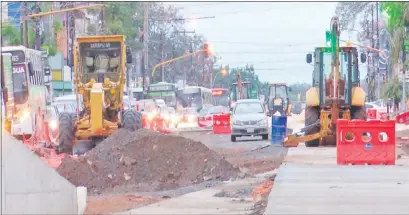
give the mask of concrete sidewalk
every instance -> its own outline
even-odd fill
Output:
[[[409,205],[407,201],[409,198],[409,158],[404,156],[397,158],[395,166],[341,166],[336,164],[336,147],[307,148],[304,144],[300,144],[297,148],[290,148],[284,162],[279,169],[274,186],[269,196],[268,204],[264,214],[360,214],[409,214]],[[396,155],[402,154],[398,147]]]
[[[263,182],[268,175],[274,174],[274,172],[265,174],[252,178],[248,178],[225,184],[220,186],[186,194],[178,197],[163,201],[143,207],[134,209],[128,211],[114,214],[210,214],[218,215],[221,214],[232,214],[236,215],[241,214],[247,214],[251,213],[254,202],[252,200],[244,201],[235,200],[231,198],[223,197],[215,197],[214,195],[224,190],[232,189],[237,190],[246,187],[252,186]]]

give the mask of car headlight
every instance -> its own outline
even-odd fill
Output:
[[[50,120],[49,127],[53,130],[55,130],[57,127],[57,121],[56,120],[52,120],[51,122]]]
[[[178,116],[174,115],[173,116],[172,114],[171,119],[173,122],[177,122],[179,120]]]
[[[188,120],[190,121],[194,121],[195,117],[194,115],[188,115]]]
[[[267,119],[263,119],[257,122],[259,123],[257,124],[262,125],[266,125],[267,123]]]
[[[23,112],[23,117],[26,118],[28,118],[30,114],[30,112],[26,110]]]

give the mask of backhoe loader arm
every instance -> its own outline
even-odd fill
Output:
[[[318,120],[318,121],[308,126],[301,129],[300,132],[287,136],[285,140],[284,141],[284,147],[297,147],[300,142],[305,142],[317,139],[322,137],[326,135],[326,132],[322,131],[313,134],[307,135],[305,135],[305,132],[311,128],[320,125],[320,120]]]

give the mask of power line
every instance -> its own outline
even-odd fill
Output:
[[[312,48],[311,51],[301,52],[282,52],[264,51],[265,52],[259,51],[252,51],[254,52],[247,51],[239,52],[241,51],[233,52],[217,52],[216,50],[215,54],[234,54],[238,55],[239,54],[268,54],[283,55],[287,54],[291,55],[302,54],[306,54],[312,52]]]
[[[253,45],[258,46],[256,45],[263,46],[269,45],[274,46],[287,46],[291,47],[302,46],[311,46],[308,44],[315,43],[317,42],[311,42],[295,43],[288,44],[280,43],[259,42],[243,41],[208,41],[209,43],[220,44],[232,44],[249,45]]]
[[[189,7],[187,8],[193,7],[197,7],[212,6],[225,4],[229,3],[233,3],[231,2],[222,2],[214,3],[210,3],[200,2],[202,3],[191,5],[177,5],[183,8],[181,9],[185,9],[185,7]]]

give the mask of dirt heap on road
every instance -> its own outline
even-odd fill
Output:
[[[141,129],[133,133],[126,130],[119,130],[108,138],[99,144],[85,155],[77,158],[66,156],[57,170],[57,171],[72,183],[77,186],[85,186],[92,192],[100,192],[117,187],[131,187],[132,191],[146,192],[173,189],[200,183],[211,179],[224,180],[228,180],[237,176],[238,170],[234,167],[218,154],[199,142],[179,136],[162,134],[144,129]]]

